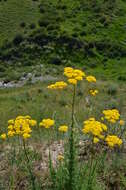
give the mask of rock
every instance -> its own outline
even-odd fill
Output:
[[[27,76],[27,78],[31,78],[32,77],[32,73],[28,73]]]
[[[5,82],[1,81],[0,82],[0,87],[3,87],[3,83]]]

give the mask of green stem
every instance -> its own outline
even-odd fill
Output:
[[[75,102],[76,88],[74,84],[73,93],[72,108],[72,119],[71,117],[72,121],[70,131],[69,143],[70,147],[69,152],[69,190],[74,190],[74,162],[75,158],[74,145],[74,116]]]
[[[32,184],[32,190],[36,190],[35,185],[35,177],[32,172],[30,165],[30,160],[28,156],[26,147],[25,140],[23,140],[23,145],[25,157],[26,157],[27,167],[29,171]]]

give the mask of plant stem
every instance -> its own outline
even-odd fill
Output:
[[[32,172],[30,165],[30,160],[28,156],[26,147],[25,140],[23,140],[23,145],[25,157],[26,157],[27,167],[29,171],[32,184],[32,190],[36,190],[35,185],[35,177]]]
[[[73,90],[73,94],[72,107],[72,118],[71,116],[72,121],[70,130],[69,145],[70,146],[69,149],[70,147],[69,152],[69,169],[68,167],[69,171],[69,184],[68,182],[69,186],[69,190],[74,190],[74,164],[75,158],[74,143],[74,116],[75,102],[76,88],[74,84]]]

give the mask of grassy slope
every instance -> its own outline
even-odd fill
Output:
[[[38,83],[34,85],[28,85],[21,88],[15,89],[16,88],[10,89],[6,89],[0,90],[0,111],[1,115],[0,120],[0,131],[1,133],[7,124],[7,119],[14,118],[18,115],[30,115],[39,121],[43,118],[51,117],[55,115],[55,119],[57,120],[57,124],[69,123],[71,115],[70,108],[69,106],[71,101],[71,92],[69,88],[65,90],[61,91],[51,91],[47,89],[48,83]],[[101,114],[103,109],[108,108],[112,108],[114,107],[118,108],[123,116],[124,118],[126,115],[126,103],[125,99],[126,89],[126,85],[121,83],[122,84],[116,84],[113,82],[108,82],[98,81],[96,86],[99,91],[99,95],[90,99],[90,103],[93,105],[93,109],[87,104],[84,98],[87,92],[90,87],[86,85],[82,82],[78,87],[77,101],[76,108],[76,117],[80,125],[83,121],[83,120],[91,116],[96,116],[97,119]],[[115,93],[113,94],[108,94],[109,90]]]
[[[21,22],[25,22],[27,26],[28,27],[30,23],[36,23],[40,15],[38,9],[37,10],[38,3],[35,2],[30,0],[23,0],[19,1],[15,0],[8,0],[7,2],[1,1],[0,4],[0,44],[2,44],[4,40],[8,39],[11,40],[15,35],[16,34],[20,32],[24,32],[25,31],[21,30],[20,24]]]
[[[64,61],[64,59],[69,60],[74,64],[78,64],[83,65],[92,72],[103,79],[108,78],[114,79],[123,78],[123,80],[126,80],[126,63],[125,65],[126,57],[121,55],[122,51],[121,52],[120,48],[125,48],[126,30],[125,26],[126,14],[126,5],[125,1],[121,0],[117,0],[117,7],[113,10],[107,9],[105,4],[100,11],[94,10],[98,8],[96,5],[93,9],[91,6],[92,1],[83,1],[63,0],[58,3],[58,0],[54,0],[42,1],[42,7],[46,10],[40,15],[38,6],[40,1],[35,2],[31,0],[21,1],[11,0],[6,1],[8,2],[0,2],[0,45],[6,38],[10,41],[14,38],[17,33],[25,33],[25,36],[31,32],[28,26],[31,23],[37,23],[41,17],[46,20],[49,20],[51,27],[57,25],[60,27],[57,29],[51,29],[50,32],[46,26],[41,30],[46,32],[47,36],[50,34],[57,33],[57,36],[64,34],[69,37],[73,37],[85,43],[90,44],[100,43],[103,42],[102,47],[102,51],[99,51],[95,46],[89,50],[92,51],[85,56],[83,50],[78,52],[74,51],[74,56],[72,52],[67,52],[63,56],[63,50],[58,47],[57,50],[54,49],[51,53],[41,50],[42,54],[41,63],[50,63],[52,58],[57,56]],[[22,54],[32,62],[33,57],[36,59],[38,56],[28,56],[25,50]],[[10,69],[5,71],[4,77],[8,75],[15,75],[10,73],[12,73],[13,69]],[[20,23],[24,21],[26,22],[26,28],[21,30]],[[55,48],[54,43],[48,45],[49,48]],[[105,44],[110,44],[110,47],[108,50],[105,46]],[[96,65],[96,68],[90,69],[91,65]],[[60,21],[55,21],[56,17],[60,17]],[[22,47],[18,49],[16,46],[17,51],[22,51]],[[67,8],[65,9],[59,8],[65,5]],[[0,73],[0,76],[3,76],[3,73]],[[105,18],[105,24],[103,21]],[[9,54],[11,51],[9,48]],[[28,51],[32,51],[29,48]],[[52,20],[49,19],[50,16]],[[113,49],[110,48],[113,46]],[[26,45],[27,48],[27,42]]]
[[[105,27],[97,21],[100,19],[95,17],[96,13],[96,12],[91,11],[94,9],[90,9],[78,10],[79,4],[80,6],[79,2],[74,2],[71,0],[69,2],[65,0],[62,0],[63,4],[67,6],[67,10],[65,12],[60,10],[60,15],[65,17],[68,18],[64,20],[61,24],[61,30],[66,31],[69,33],[67,34],[72,34],[75,32],[79,34],[80,31],[84,31],[86,32],[86,36],[80,36],[79,35],[80,39],[87,40],[97,39],[98,40],[102,39],[104,37],[109,37],[109,38],[118,42],[122,42],[124,41],[126,36],[125,31],[125,27],[126,13],[125,15],[126,8],[126,4],[123,0],[118,0],[118,5],[124,13],[124,14],[117,16],[110,12],[110,15],[114,17],[113,18],[111,24],[107,27]],[[39,1],[36,2],[31,0],[24,0],[20,1],[12,0],[6,2],[2,1],[1,3],[0,1],[0,41],[1,43],[4,39],[8,39],[14,37],[17,32],[21,32],[20,29],[20,23],[24,21],[27,24],[32,23],[38,21],[38,18],[40,18],[40,15],[38,7]],[[54,6],[58,5],[57,0],[52,1],[48,0],[47,2],[53,4],[50,6]],[[109,23],[110,16],[106,14],[106,18],[107,18]],[[93,31],[94,27],[96,30],[94,34],[93,33],[92,29]],[[103,13],[102,17],[105,14]],[[76,9],[76,13],[74,13],[75,11]],[[86,24],[86,26],[83,25]],[[84,5],[86,4],[85,2]],[[43,13],[46,14],[48,13]]]

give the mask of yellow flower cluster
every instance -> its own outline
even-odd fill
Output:
[[[60,82],[57,82],[48,86],[47,88],[50,89],[62,89],[66,87],[67,85],[68,84],[63,81],[58,81]]]
[[[113,109],[111,110],[104,110],[103,112],[105,119],[112,123],[116,123],[116,121],[118,121],[120,117],[119,111],[117,109]]]
[[[7,137],[8,136],[4,133],[0,135],[0,138],[3,140],[5,140]]]
[[[60,154],[59,154],[57,158],[59,162],[60,161],[63,161],[64,160],[64,156]]]
[[[87,76],[86,79],[87,81],[91,83],[92,82],[96,83],[94,82],[96,82],[96,78],[95,77],[90,75],[91,76]]]
[[[40,122],[39,126],[42,127],[46,128],[47,129],[51,127],[55,124],[55,121],[51,119],[47,118],[49,119],[44,119]]]
[[[89,118],[88,120],[84,121],[84,127],[82,131],[84,134],[92,134],[92,135],[101,139],[104,139],[103,132],[107,131],[107,126],[104,124],[100,122],[95,120],[95,118]],[[93,140],[96,142],[96,139]]]
[[[93,96],[97,96],[95,95],[98,94],[98,90],[93,90],[92,88],[90,91],[89,89],[89,93]]]
[[[117,145],[118,146],[120,146],[122,143],[122,139],[121,139],[118,137],[114,135],[108,135],[105,139],[105,140],[109,147],[113,148],[113,147]]]
[[[61,132],[65,132],[64,133],[68,131],[68,126],[64,125],[61,126],[57,129]]]
[[[77,84],[77,80],[78,81],[84,80],[82,79],[86,76],[84,72],[78,69],[74,69],[70,67],[66,67],[65,69],[64,67],[64,75],[68,78],[68,82],[71,84],[76,85]]]
[[[29,138],[31,135],[32,130],[31,127],[33,127],[37,125],[37,124],[36,120],[32,120],[30,116],[19,116],[14,120],[12,119],[8,121],[8,134],[7,132],[8,137],[12,137],[16,135],[20,135],[21,136],[25,139]]]
[[[93,143],[96,144],[99,142],[99,138],[95,137],[93,139]]]
[[[119,123],[122,127],[123,126],[125,125],[125,121],[124,120],[120,120]]]

